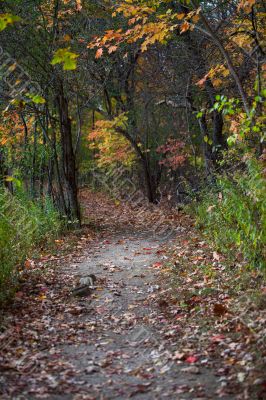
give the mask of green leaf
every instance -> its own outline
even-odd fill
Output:
[[[5,179],[6,182],[13,182],[19,189],[22,185],[22,182],[18,179],[12,176],[6,176]]]
[[[198,112],[196,116],[198,119],[202,117],[203,116],[203,112]]]
[[[55,53],[53,58],[51,62],[52,65],[61,64],[63,64],[63,69],[66,70],[75,70],[77,67],[77,58],[80,57],[76,54],[70,51],[70,48],[66,48],[64,49],[58,49]]]
[[[12,24],[21,20],[21,18],[17,16],[13,15],[9,13],[5,13],[7,14],[0,14],[0,31],[2,31],[10,24]]]
[[[260,96],[256,96],[255,98],[256,102],[261,102],[262,101],[262,97]]]
[[[231,135],[233,136],[228,137],[227,142],[229,146],[232,146],[236,143],[237,137],[236,135]]]
[[[30,93],[27,93],[26,96],[30,98],[35,104],[44,104],[46,101],[43,97],[39,95],[35,95]]]

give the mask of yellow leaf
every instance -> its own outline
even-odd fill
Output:
[[[12,72],[16,69],[17,65],[17,63],[15,63],[11,65],[8,69],[8,70]]]
[[[63,39],[66,43],[67,42],[71,41],[71,36],[69,34],[65,34],[67,35],[64,35]]]
[[[215,87],[217,87],[221,85],[222,84],[222,80],[218,78],[217,79],[213,79],[212,82]]]
[[[227,77],[230,73],[229,69],[225,68],[224,69],[222,72],[222,75],[225,77]]]
[[[141,51],[144,52],[147,50],[147,42],[143,42],[141,46]]]

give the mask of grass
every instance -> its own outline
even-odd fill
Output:
[[[1,189],[0,192],[0,306],[7,302],[13,295],[16,289],[19,271],[22,269],[26,259],[40,246],[44,244],[46,245],[53,241],[58,235],[62,228],[62,224],[59,215],[53,206],[52,202],[48,199],[41,200],[34,202],[28,198],[27,194],[21,191],[17,195],[13,196],[6,189]]]
[[[245,262],[247,266],[257,269],[265,269],[266,265],[265,261],[266,235],[266,220],[265,216],[266,206],[266,193],[265,178],[261,166],[255,160],[248,162],[246,171],[235,172],[233,176],[225,175],[217,177],[217,179],[215,187],[202,192],[200,202],[195,204],[190,208],[196,216],[197,225],[206,235],[215,246],[217,250],[222,252],[232,259]]]

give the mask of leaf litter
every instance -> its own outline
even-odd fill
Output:
[[[27,260],[13,304],[5,311],[1,319],[0,344],[0,399],[18,398],[23,399],[102,399],[153,398],[208,399],[264,399],[266,394],[265,363],[266,358],[265,341],[265,284],[261,273],[247,271],[246,266],[239,263],[232,265],[211,247],[194,228],[190,217],[166,208],[148,206],[140,214],[131,204],[118,204],[105,196],[84,190],[81,194],[86,223],[82,229],[56,241],[54,249],[42,253],[38,259]],[[95,288],[84,297],[78,298],[70,294],[81,279],[90,273],[96,274]],[[153,235],[153,224],[159,218],[165,223],[175,227],[170,237],[162,239]]]

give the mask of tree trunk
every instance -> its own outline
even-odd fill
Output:
[[[156,193],[156,185],[154,181],[153,177],[151,173],[148,161],[144,158],[141,159],[145,177],[146,189],[148,199],[150,203],[156,203],[157,198]]]
[[[204,138],[207,137],[209,137],[209,135],[206,118],[205,114],[203,114],[199,119],[199,124],[202,137],[203,157],[204,155],[205,165],[205,169],[207,178],[209,176],[211,172],[212,156],[209,144],[205,142]]]
[[[4,162],[4,155],[3,148],[2,150],[0,145],[0,184],[1,186],[4,182],[5,169]]]
[[[217,160],[218,158],[219,160],[219,155],[220,151],[228,148],[226,138],[224,134],[223,133],[223,128],[224,124],[223,117],[222,113],[219,112],[215,110],[212,114],[212,123],[213,127],[212,132],[212,137],[213,143],[215,150],[213,153],[213,160],[215,164]],[[216,100],[215,98],[216,92],[215,94],[215,89],[210,79],[207,79],[206,83],[205,84],[205,88],[210,101],[212,108],[214,105]]]
[[[34,136],[33,149],[32,160],[31,183],[31,197],[34,198],[36,197],[36,161],[37,143],[37,123],[35,120],[34,129]]]
[[[80,210],[78,200],[78,192],[76,176],[76,162],[72,142],[71,121],[69,117],[68,102],[64,94],[63,86],[61,83],[59,94],[57,98],[58,109],[59,113],[60,121],[61,143],[62,151],[62,164],[65,183],[65,187],[68,200],[67,213],[68,218],[73,221],[78,221],[78,226],[80,223]]]

